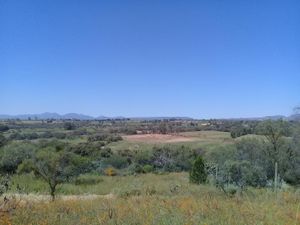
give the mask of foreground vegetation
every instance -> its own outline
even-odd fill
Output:
[[[96,185],[94,190],[104,188],[106,183],[114,194],[109,196],[94,196],[91,198],[75,198],[65,199],[58,197],[56,201],[50,202],[47,200],[34,200],[34,199],[23,201],[17,209],[8,217],[2,217],[2,224],[47,224],[51,225],[60,224],[68,225],[75,224],[192,224],[271,224],[300,224],[299,206],[300,202],[300,193],[292,187],[281,190],[275,195],[272,189],[256,189],[250,188],[243,192],[232,195],[226,195],[221,191],[209,185],[195,185],[188,182],[188,173],[170,173],[172,174],[160,175],[149,174],[136,177],[121,178],[119,177],[111,177],[104,180],[102,185]],[[91,192],[91,187],[84,187],[86,193]]]

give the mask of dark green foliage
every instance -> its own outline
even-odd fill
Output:
[[[111,166],[118,169],[123,169],[127,167],[127,166],[131,164],[128,161],[128,159],[119,155],[112,155],[112,156],[103,160],[104,165]]]
[[[5,145],[6,145],[7,141],[7,140],[4,135],[0,134],[0,148]]]
[[[202,184],[206,182],[207,178],[207,174],[203,159],[202,158],[201,156],[198,156],[196,160],[194,162],[192,168],[190,172],[190,174],[189,178],[191,183],[199,184],[203,183]]]
[[[65,130],[72,130],[76,129],[76,125],[74,123],[70,122],[65,122],[64,125],[63,124]]]
[[[232,127],[230,131],[230,133],[232,138],[236,138],[244,135],[251,134],[253,133],[253,129],[252,129],[246,124],[247,125],[240,124],[242,125]]]
[[[11,182],[10,178],[7,174],[3,176],[0,176],[0,196],[1,196],[5,193],[10,190],[11,186]]]
[[[106,147],[104,147],[105,145],[105,143],[101,142],[87,142],[83,143],[80,143],[76,145],[71,146],[68,150],[78,155],[82,156],[97,157],[95,158],[102,157],[107,157],[111,156],[112,153],[110,149]]]
[[[217,178],[217,181],[219,185],[232,184],[236,185],[237,187],[244,188],[247,186],[262,187],[264,187],[267,183],[267,177],[265,173],[264,169],[258,166],[251,166],[250,162],[245,160],[239,161],[229,161],[231,160],[224,162],[224,167],[221,169],[219,174]]]
[[[31,144],[25,143],[20,144],[16,143],[12,143],[14,144],[7,145],[2,148],[0,152],[0,169],[1,173],[14,173],[17,169],[19,165],[20,164],[21,164],[23,160],[31,158],[34,152],[35,148],[35,146]]]
[[[9,130],[9,127],[7,125],[1,124],[0,125],[0,132],[5,132]]]

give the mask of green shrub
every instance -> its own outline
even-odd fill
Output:
[[[143,167],[139,164],[135,163],[131,164],[128,168],[127,167],[129,174],[135,174],[144,173]]]
[[[151,165],[147,165],[149,164],[143,166],[143,171],[146,173],[150,173],[154,171],[154,167]]]
[[[192,168],[190,172],[190,182],[196,184],[205,183],[207,179],[207,173],[205,167],[204,162],[201,156],[198,156],[196,160],[194,162]]]
[[[126,168],[128,165],[129,164],[127,158],[125,157],[123,157],[119,155],[112,155],[112,156],[103,160],[103,163],[107,165],[109,165],[115,168],[120,169]]]
[[[0,147],[4,146],[7,142],[7,140],[4,135],[0,134]]]
[[[19,165],[20,164],[21,164],[23,160],[31,158],[32,154],[34,150],[34,146],[30,144],[26,143],[21,143],[23,144],[17,143],[13,143],[3,147],[1,152],[0,153],[0,171],[3,173],[14,173],[17,169]]]
[[[35,170],[33,169],[35,168],[32,160],[30,159],[26,159],[24,160],[23,160],[21,164],[18,165],[17,170],[16,172],[18,173],[16,174],[29,173]]]

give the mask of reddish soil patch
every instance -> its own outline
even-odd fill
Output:
[[[124,139],[128,141],[135,142],[157,143],[165,143],[184,142],[188,142],[193,141],[196,139],[192,137],[187,137],[177,134],[138,134],[136,135],[129,135],[123,136]]]

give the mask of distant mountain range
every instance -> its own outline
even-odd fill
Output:
[[[46,113],[36,114],[30,114],[10,115],[0,114],[0,120],[10,119],[14,119],[29,120],[27,119],[36,120],[34,119],[42,120],[53,119],[60,120],[64,120],[68,119],[73,120],[98,120],[119,119],[143,120],[162,120],[166,119],[185,120],[193,120],[193,118],[187,117],[128,117],[130,118],[122,117],[111,117],[101,116],[95,117],[87,115],[75,113],[71,113],[60,115],[62,114],[45,112]],[[289,120],[295,120],[300,121],[300,114],[293,114],[295,115],[288,116],[288,117],[280,115],[272,116],[261,117],[245,118],[233,118],[227,120],[269,120],[267,119],[276,120],[280,119]]]
[[[290,121],[300,121],[300,114],[294,114],[290,116],[277,115],[273,116],[256,117],[244,118],[230,118],[225,120],[235,120],[256,121],[273,120],[278,120],[280,119]]]
[[[134,117],[128,118],[120,116],[118,117],[111,117],[101,116],[95,117],[87,115],[74,113],[63,114],[63,115],[57,113],[53,113],[45,112],[47,113],[35,114],[28,114],[12,115],[0,114],[0,120],[10,119],[14,119],[29,120],[29,119],[34,120],[38,119],[39,120],[55,119],[56,120],[64,120],[68,119],[73,120],[98,120],[119,119],[123,119],[142,120],[158,120],[169,119],[188,120],[192,120],[192,118],[186,117]]]
[[[42,120],[49,119],[54,119],[61,120],[65,119],[84,120],[92,120],[97,119],[104,120],[109,118],[103,116],[95,117],[90,116],[82,114],[72,113],[64,114],[62,115],[57,113],[53,113],[45,112],[47,113],[35,114],[29,114],[11,115],[6,115],[0,114],[0,119],[17,119],[26,120],[31,119],[33,120],[38,119]]]

